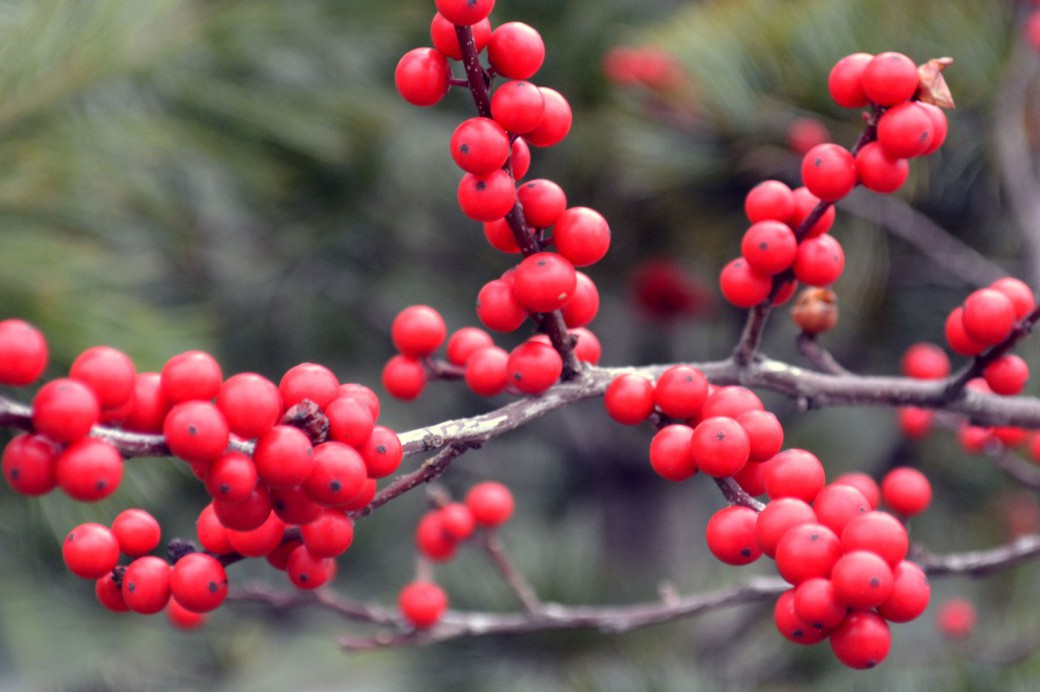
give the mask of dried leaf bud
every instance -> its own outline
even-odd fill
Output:
[[[955,108],[954,100],[942,73],[944,69],[953,63],[953,59],[948,57],[930,59],[918,67],[920,85],[917,94],[917,99],[925,103],[929,103],[942,108],[951,109]]]
[[[828,331],[837,324],[839,313],[836,293],[829,289],[811,287],[801,290],[791,310],[791,318],[799,328],[806,333],[815,334]]]

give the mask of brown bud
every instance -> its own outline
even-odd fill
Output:
[[[917,99],[922,102],[932,104],[939,107],[949,109],[955,108],[954,100],[942,73],[944,69],[953,63],[953,59],[948,57],[930,59],[918,67],[920,84],[917,94]]]
[[[837,297],[835,293],[829,289],[808,287],[802,290],[799,294],[791,310],[791,318],[799,328],[806,333],[815,334],[827,331],[833,328],[837,323],[839,315]]]

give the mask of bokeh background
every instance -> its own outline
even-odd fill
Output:
[[[343,379],[377,387],[395,311],[418,301],[441,309],[451,329],[475,323],[474,294],[513,261],[484,244],[479,227],[458,211],[447,140],[457,122],[474,114],[467,93],[456,90],[433,109],[408,107],[393,90],[393,68],[402,52],[429,43],[430,0],[7,0],[0,3],[0,317],[28,318],[49,336],[56,377],[84,347],[105,343],[124,349],[146,371],[187,348],[209,349],[230,372],[256,370],[273,379],[303,360],[326,363]],[[918,340],[940,341],[942,320],[983,274],[1009,272],[1036,286],[1040,229],[1022,224],[1002,186],[1009,122],[1026,133],[1013,153],[1030,157],[1038,127],[1034,52],[1021,36],[1030,5],[990,0],[567,0],[499,0],[492,22],[523,20],[542,31],[549,55],[535,81],[564,92],[575,110],[573,133],[553,150],[535,150],[532,175],[562,184],[571,203],[600,209],[612,225],[613,248],[590,272],[604,300],[593,327],[603,343],[605,365],[723,358],[737,339],[743,316],[721,302],[714,284],[719,268],[738,252],[744,193],[764,177],[797,182],[797,133],[823,125],[833,140],[851,146],[863,123],[829,101],[825,76],[847,52],[899,50],[920,61],[949,54],[957,60],[946,76],[958,103],[943,150],[912,165],[911,179],[893,201],[857,192],[834,226],[849,261],[840,283],[841,324],[823,340],[841,362],[858,371],[895,374],[902,349]],[[622,636],[583,632],[472,640],[427,648],[344,655],[334,641],[353,626],[313,610],[272,613],[247,604],[228,604],[197,634],[176,633],[160,618],[109,615],[94,602],[91,587],[62,569],[59,540],[78,521],[109,521],[128,504],[155,512],[169,536],[188,535],[205,497],[181,464],[167,460],[134,460],[116,497],[87,507],[59,495],[29,500],[0,487],[0,690],[249,689],[495,690],[880,689],[1029,689],[1040,673],[1040,579],[1032,564],[976,582],[961,578],[933,580],[933,606],[918,622],[895,627],[893,652],[880,670],[845,671],[824,646],[800,649],[774,633],[769,605],[743,606]],[[593,400],[552,415],[460,459],[443,481],[456,494],[486,477],[510,483],[519,501],[515,519],[502,533],[517,563],[544,597],[574,604],[651,601],[664,582],[687,594],[773,571],[768,561],[737,570],[707,555],[702,528],[723,500],[709,482],[670,484],[653,475],[645,456],[652,430],[617,427]],[[832,477],[853,469],[879,476],[894,464],[919,465],[936,486],[934,506],[911,523],[911,536],[938,552],[983,548],[1039,527],[1036,495],[1018,488],[983,457],[966,454],[946,432],[912,444],[899,433],[892,410],[838,409],[798,414],[790,402],[763,394],[786,425],[788,444],[817,452]],[[340,561],[337,589],[390,604],[413,570],[412,529],[426,503],[414,492],[358,525],[356,544]],[[515,604],[481,556],[465,552],[436,573],[456,606],[507,611]],[[436,383],[413,405],[385,400],[381,421],[402,430],[494,407],[449,383]],[[877,218],[913,206],[989,259],[949,269],[964,253],[925,252],[904,237],[920,224],[887,229]],[[948,642],[935,630],[935,604],[958,595],[976,602],[980,626],[967,642]],[[767,353],[797,362],[792,324],[778,311],[766,339]],[[236,565],[231,580],[278,579],[260,566]],[[1018,351],[1036,366],[1038,349],[1031,341]]]

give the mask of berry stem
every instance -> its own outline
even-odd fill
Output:
[[[480,63],[471,28],[467,26],[455,25],[455,31],[462,54],[462,60],[466,75],[466,82],[471,93],[479,115],[491,119],[491,110],[489,93],[490,79]]]
[[[727,478],[715,478],[714,481],[721,491],[730,505],[737,505],[747,507],[760,513],[765,507],[765,505],[748,494],[731,476]]]
[[[500,537],[495,530],[481,531],[476,538],[477,544],[489,558],[505,582],[517,598],[524,612],[530,615],[537,615],[542,609],[542,604],[533,588],[509,560]]]

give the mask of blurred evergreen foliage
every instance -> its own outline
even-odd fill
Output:
[[[105,342],[129,352],[143,371],[190,347],[214,351],[228,373],[252,369],[275,379],[297,361],[328,363],[342,379],[374,385],[390,348],[387,328],[397,309],[419,301],[438,307],[452,328],[475,323],[472,298],[482,284],[508,267],[457,209],[446,138],[473,109],[466,93],[452,93],[434,109],[412,109],[393,92],[392,69],[405,49],[428,42],[429,0],[382,3],[341,0],[10,0],[0,5],[0,313],[34,321],[51,339],[54,377],[84,348]],[[710,298],[695,317],[660,323],[641,313],[632,299],[630,274],[643,260],[673,258],[712,294],[716,272],[738,249],[744,193],[765,176],[796,181],[799,160],[786,146],[787,127],[799,116],[819,118],[839,143],[853,143],[860,116],[834,107],[825,90],[830,65],[851,51],[901,50],[920,61],[948,54],[957,60],[947,75],[959,108],[950,115],[950,139],[940,154],[917,162],[902,197],[1021,276],[1019,231],[1003,207],[991,142],[997,91],[1025,6],[990,0],[568,0],[499,0],[494,20],[524,20],[543,32],[549,57],[535,81],[561,90],[574,104],[575,126],[563,145],[536,153],[531,175],[561,182],[572,204],[600,208],[613,226],[614,248],[591,272],[604,298],[596,324],[607,364],[722,357],[735,341],[743,316]],[[892,659],[870,674],[844,672],[824,649],[797,650],[773,632],[768,608],[746,607],[618,638],[583,632],[461,642],[427,649],[344,656],[334,646],[342,624],[310,612],[268,615],[251,606],[230,605],[198,636],[170,632],[159,619],[109,616],[61,566],[57,542],[79,520],[108,521],[128,503],[157,512],[171,535],[189,535],[203,496],[181,466],[167,461],[134,460],[119,495],[97,506],[78,506],[60,496],[29,501],[0,490],[0,689],[494,689],[667,690],[772,687],[853,688],[1020,687],[1035,679],[1036,656],[1006,668],[975,662],[939,640],[930,618],[896,628]],[[486,476],[508,481],[518,496],[518,518],[504,533],[518,564],[547,599],[589,603],[652,599],[663,580],[686,592],[716,587],[770,568],[729,569],[708,557],[700,532],[721,500],[708,483],[666,484],[649,471],[645,459],[648,432],[610,425],[598,402],[585,402],[466,456],[445,479],[456,493]],[[816,451],[832,476],[857,468],[877,475],[895,463],[921,464],[936,484],[936,504],[913,524],[913,536],[939,551],[991,546],[1005,535],[1000,512],[1013,486],[943,435],[915,446],[901,441],[889,410],[831,410],[796,416],[792,403],[768,397],[788,429],[788,443]],[[842,212],[835,228],[850,261],[840,285],[842,323],[825,341],[854,370],[895,373],[900,351],[915,340],[938,340],[943,317],[970,287],[871,223]],[[412,570],[411,530],[424,507],[417,495],[359,525],[357,543],[342,560],[338,586],[351,595],[391,601]],[[946,580],[934,583],[934,602],[951,593],[969,594],[981,605],[982,648],[996,649],[1037,635],[1037,568],[1030,565],[978,584]],[[599,67],[609,48],[652,45],[674,56],[687,78],[667,91],[611,84]],[[385,401],[383,419],[398,430],[483,410],[489,405],[447,385],[434,385],[414,406]],[[474,554],[437,571],[459,607],[512,608],[509,594]],[[794,361],[793,328],[777,313],[765,348]],[[239,564],[235,581],[267,571]],[[1037,347],[1030,342],[1022,355],[1037,367]]]

